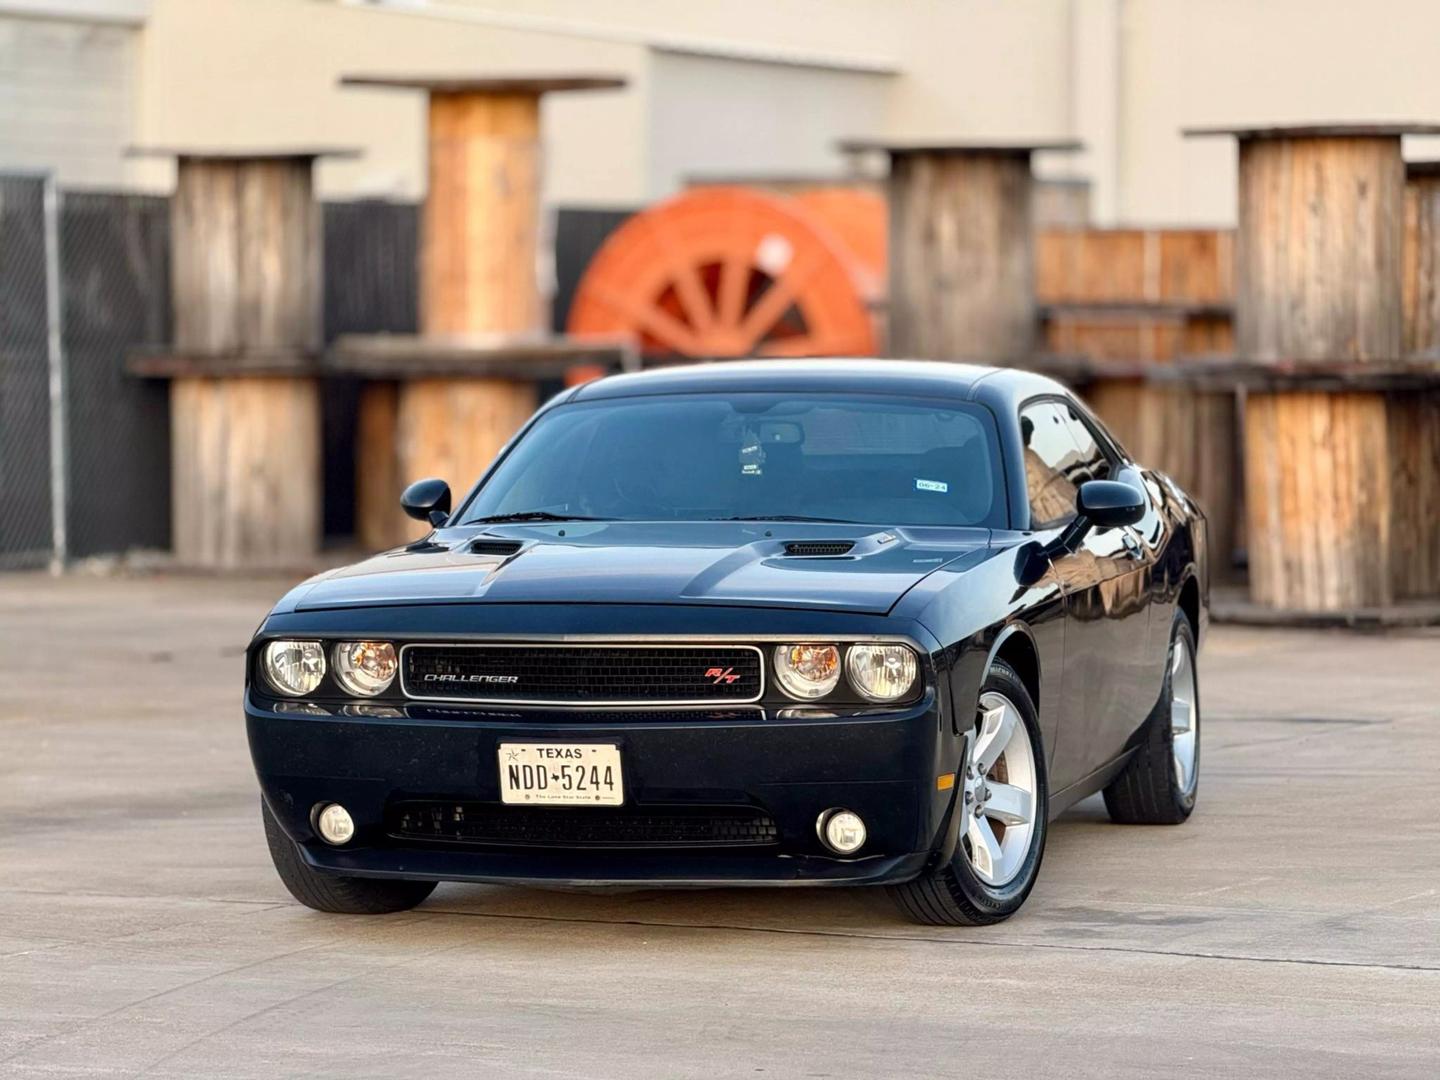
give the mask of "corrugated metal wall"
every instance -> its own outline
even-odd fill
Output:
[[[33,169],[53,170],[62,184],[112,187],[123,183],[126,169],[124,152],[133,138],[140,29],[135,26],[52,18],[33,18],[0,14],[0,169],[14,172]]]

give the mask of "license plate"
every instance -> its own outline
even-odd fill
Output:
[[[619,746],[608,744],[500,743],[498,749],[501,798],[504,804],[619,806],[624,802]]]

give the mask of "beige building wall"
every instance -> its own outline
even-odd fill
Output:
[[[1439,3],[1434,0],[945,0],[728,0],[719,4],[659,0],[0,0],[0,169],[60,164],[66,182],[167,188],[172,179],[166,163],[123,161],[123,145],[356,146],[364,157],[320,166],[322,194],[419,197],[424,185],[422,106],[419,94],[338,89],[341,73],[595,72],[624,75],[631,83],[623,92],[553,96],[546,103],[547,202],[629,206],[667,194],[691,173],[843,170],[830,147],[842,135],[905,138],[1080,138],[1090,145],[1084,155],[1041,159],[1043,175],[1089,177],[1095,216],[1104,223],[1229,223],[1234,217],[1234,148],[1225,141],[1184,141],[1178,131],[1186,125],[1337,120],[1440,120]],[[62,69],[25,44],[40,39],[63,44],[72,63]],[[1440,144],[1414,141],[1411,156],[1440,156]]]
[[[1182,140],[1179,127],[1316,121],[1434,121],[1440,118],[1440,65],[1434,60],[1440,37],[1440,2],[1420,0],[1128,0],[1123,4],[1121,150],[1117,188],[1124,219],[1144,223],[1233,223],[1235,199],[1234,146],[1227,140]],[[1407,140],[1407,157],[1440,156],[1436,140]]]
[[[417,197],[424,191],[424,107],[421,93],[338,87],[339,77],[350,72],[399,74],[579,72],[621,75],[631,81],[629,90],[555,95],[545,102],[547,201],[629,204],[644,187],[645,93],[648,54],[642,46],[415,17],[318,0],[155,0],[142,40],[138,142],[163,146],[343,146],[364,150],[359,160],[326,162],[318,168],[321,194]],[[163,165],[139,165],[149,183],[167,183]]]
[[[320,166],[321,193],[416,196],[424,189],[419,97],[334,88],[343,71],[436,72],[615,72],[631,79],[631,89],[607,96],[558,96],[547,100],[547,202],[630,206],[670,194],[694,173],[841,172],[835,142],[852,136],[1053,136],[1069,130],[1065,99],[1068,0],[879,3],[874,0],[729,0],[724,4],[657,3],[653,0],[508,0],[503,4],[468,0],[154,0],[143,41],[139,141],[154,145],[204,145],[220,129],[232,145],[317,143],[363,146],[364,159]],[[142,163],[130,175],[156,187],[169,182],[165,167]]]
[[[740,80],[752,77],[742,66],[765,64],[796,76],[787,93],[809,93],[809,102],[775,98],[769,107],[782,110],[808,103],[817,113],[813,128],[826,136],[912,138],[946,137],[1051,139],[1071,131],[1068,101],[1070,0],[727,0],[723,3],[679,3],[645,0],[391,0],[420,16],[588,35],[594,40],[643,41],[661,56],[684,55],[712,58],[718,67],[711,81],[722,110],[728,77],[718,65],[734,60]],[[838,92],[836,75],[875,76],[867,93],[883,101],[881,109],[861,108],[832,121],[831,96]],[[703,131],[703,114],[697,112],[694,125]],[[737,159],[728,171],[739,171],[744,162]]]
[[[836,173],[842,165],[834,141],[853,130],[881,130],[892,77],[861,72],[655,51],[652,61],[649,100],[648,198],[659,198],[677,191],[688,178],[736,175],[820,175]]]

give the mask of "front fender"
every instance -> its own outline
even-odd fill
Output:
[[[945,701],[948,721],[941,747],[942,759],[953,769],[963,764],[963,737],[973,726],[984,681],[999,654],[1018,634],[1030,644],[1035,656],[1036,684],[1032,689],[1040,721],[1043,754],[1048,767],[1052,764],[1066,705],[1061,689],[1064,663],[1064,596],[1058,579],[1050,567],[1035,581],[1027,570],[1030,537],[1016,535],[1016,541],[980,564],[958,569],[940,568],[907,596],[904,607],[915,612],[913,619],[946,645],[936,655],[936,666],[948,691]],[[951,793],[944,823],[933,844],[937,865],[951,857],[958,841],[957,786]]]

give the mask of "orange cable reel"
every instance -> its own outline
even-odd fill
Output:
[[[877,350],[875,327],[867,306],[866,270],[822,220],[794,202],[740,187],[706,187],[683,193],[636,214],[607,239],[581,277],[566,329],[572,336],[633,336],[646,357],[700,357],[874,355]]]

